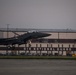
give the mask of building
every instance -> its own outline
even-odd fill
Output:
[[[29,41],[27,44],[21,45],[18,47],[17,45],[15,46],[19,48],[15,48],[18,50],[15,50],[17,54],[21,53],[22,52],[27,53],[31,53],[35,55],[36,54],[40,54],[40,55],[44,54],[45,56],[46,54],[50,55],[48,54],[53,55],[68,55],[75,54],[76,52],[76,30],[66,29],[19,29],[15,28],[17,29],[9,28],[8,30],[6,29],[0,29],[0,37],[3,38],[7,38],[11,37],[16,36],[13,32],[15,32],[19,34],[22,34],[27,32],[28,31],[33,31],[31,30],[36,31],[45,32],[53,35],[51,35],[51,36],[43,38],[37,39],[33,39],[30,44]],[[7,50],[10,52],[11,52],[11,50]],[[4,46],[0,46],[1,47],[6,47]],[[8,52],[5,50],[4,50],[4,51]]]

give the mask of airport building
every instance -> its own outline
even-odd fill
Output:
[[[68,29],[19,29],[15,28],[17,29],[13,28],[15,29],[12,28],[7,29],[9,30],[5,29],[0,29],[0,38],[6,38],[15,37],[18,35],[14,34],[14,32],[20,35],[28,32],[28,31],[32,32],[30,31],[37,31],[51,34],[50,36],[42,38],[29,40],[27,43],[27,44],[20,45],[16,45],[14,50],[12,50],[12,48],[7,49],[6,46],[0,45],[0,53],[10,53],[12,52],[18,55],[22,54],[23,56],[23,54],[26,55],[26,54],[31,55],[66,55],[68,56],[76,54],[76,30]]]

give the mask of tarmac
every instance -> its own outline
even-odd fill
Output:
[[[0,59],[0,75],[76,75],[76,60],[56,60],[42,59]]]

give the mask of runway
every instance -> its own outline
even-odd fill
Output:
[[[50,60],[44,59],[46,60],[38,59],[40,60],[32,59],[34,60],[30,59],[29,60],[27,59],[0,59],[0,75],[76,75],[76,61],[74,60]]]

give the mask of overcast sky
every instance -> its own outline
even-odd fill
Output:
[[[0,0],[0,28],[3,28],[1,27],[6,28],[8,23],[9,25],[10,23],[9,28],[34,28],[50,29],[68,29],[66,28],[71,29],[76,29],[76,0]]]

